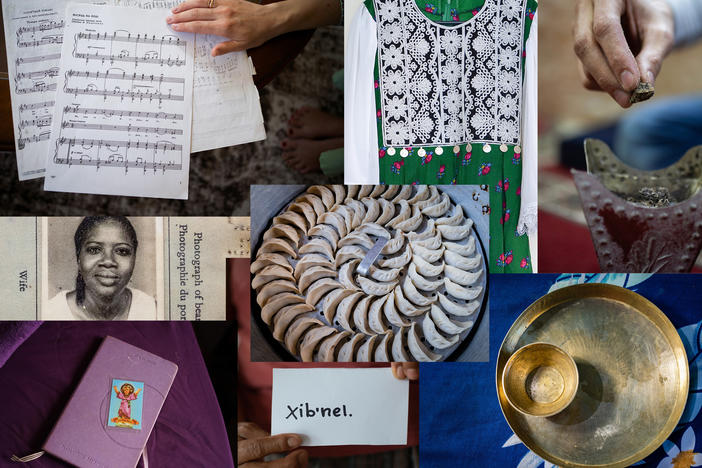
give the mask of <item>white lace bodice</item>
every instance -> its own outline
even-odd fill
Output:
[[[521,144],[520,119],[522,78],[521,61],[524,30],[526,0],[485,0],[485,4],[475,16],[459,25],[447,26],[436,23],[426,17],[412,0],[374,0],[378,35],[378,62],[380,103],[382,127],[381,142],[384,146],[443,146],[470,143]]]

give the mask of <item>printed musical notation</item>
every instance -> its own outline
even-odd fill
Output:
[[[8,59],[13,119],[15,123],[15,137],[19,180],[23,180],[44,176],[46,156],[49,150],[50,128],[57,85],[63,37],[65,0],[23,0],[2,2],[5,37]]]
[[[168,28],[160,12],[143,12],[136,16],[131,9],[74,4],[67,7],[63,51],[56,98],[56,114],[53,120],[45,186],[47,190],[186,199],[187,193],[191,131],[194,37],[189,34],[176,35]],[[133,32],[134,30],[151,32],[147,34]],[[91,18],[90,25],[83,18]]]

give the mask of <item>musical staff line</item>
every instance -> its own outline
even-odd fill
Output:
[[[53,107],[55,105],[55,101],[43,101],[45,102],[41,102],[32,104],[23,104],[19,106],[19,112],[23,112],[27,110],[35,110],[37,109]]]
[[[141,44],[149,44],[168,45],[181,46],[185,47],[185,42],[181,42],[180,38],[174,36],[163,36],[158,40],[154,34],[150,39],[145,33],[144,35],[138,34],[133,38],[130,32],[127,36],[118,35],[115,31],[112,36],[108,36],[107,33],[100,34],[84,33],[80,33],[77,35],[77,39],[84,39],[96,41],[104,41],[130,43]]]
[[[86,60],[86,64],[92,60],[104,62],[109,60],[112,65],[115,62],[134,63],[136,67],[139,63],[164,65],[180,67],[185,65],[185,60],[177,58],[175,59],[169,58],[165,59],[149,57],[149,52],[142,57],[134,57],[124,56],[119,53],[116,57],[114,54],[108,55],[97,52],[93,54],[74,52],[74,57]]]
[[[120,73],[110,72],[83,72],[72,70],[67,71],[67,77],[79,77],[101,79],[101,78],[119,80],[153,82],[155,81],[161,83],[172,83],[185,84],[185,79],[181,78],[167,77],[155,75],[150,75],[134,73],[129,75],[125,72]]]
[[[43,132],[39,135],[35,135],[30,137],[20,138],[18,140],[18,147],[20,150],[24,149],[27,143],[37,143],[43,141],[49,141],[51,133],[48,130],[47,132]]]
[[[46,116],[30,120],[22,120],[19,125],[19,128],[22,129],[29,127],[46,127],[51,125],[52,121],[52,116]]]
[[[158,112],[147,112],[131,111],[108,109],[80,108],[77,106],[66,106],[64,109],[64,113],[70,113],[84,115],[102,115],[108,117],[112,117],[116,116],[123,117],[129,117],[150,118],[168,120],[183,120],[184,118],[183,114],[178,114]]]
[[[49,30],[58,29],[63,29],[65,24],[63,20],[59,21],[60,22],[51,21],[47,23],[40,24],[39,26],[31,26],[20,27],[16,32],[18,37],[25,33],[30,32],[44,32]]]
[[[116,125],[94,124],[90,124],[74,122],[63,122],[61,126],[63,128],[70,128],[92,130],[96,130],[119,131],[131,133],[152,133],[160,135],[183,135],[183,131],[181,129],[177,129],[157,127],[147,127],[128,125]]]
[[[49,85],[47,85],[44,83],[37,83],[30,88],[16,88],[16,94],[24,94],[39,93],[47,91],[54,91],[58,88],[56,82]]]
[[[58,54],[53,54],[34,57],[30,57],[24,58],[20,57],[15,60],[16,66],[22,65],[20,64],[41,62],[45,61],[58,60],[62,57],[60,53]]]
[[[20,48],[24,48],[35,47],[52,44],[63,44],[63,36],[51,36],[40,39],[41,40],[35,40],[22,42],[21,43],[19,37],[16,45]]]
[[[27,79],[32,79],[32,80],[50,77],[52,78],[58,76],[59,71],[59,67],[53,67],[46,70],[40,70],[32,72],[25,72],[16,74],[16,80]]]
[[[116,88],[112,91],[84,88],[86,89],[72,88],[67,87],[64,89],[67,94],[72,94],[77,97],[77,95],[104,96],[105,100],[109,97],[120,97],[123,101],[125,97],[133,100],[138,99],[141,103],[144,99],[148,99],[151,103],[154,100],[184,101],[184,95],[172,95],[170,91],[168,94],[157,92],[151,93],[149,92],[143,93],[139,90],[135,91],[123,91]]]
[[[133,148],[140,149],[150,149],[168,151],[182,151],[182,145],[166,142],[142,142],[138,141],[134,142],[130,140],[104,140],[90,139],[68,138],[63,137],[58,140],[60,145],[68,144],[72,146],[78,145],[83,146],[92,146],[125,148],[129,149]]]

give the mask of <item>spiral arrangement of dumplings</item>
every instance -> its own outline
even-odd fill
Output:
[[[472,233],[472,220],[465,216],[460,205],[454,205],[446,193],[441,192],[434,186],[350,186],[311,186],[274,219],[251,266],[257,302],[261,308],[261,318],[270,328],[274,337],[302,361],[436,361],[444,358],[441,352],[457,344],[475,322],[470,318],[480,309],[483,275],[481,252]],[[364,277],[356,269],[380,237],[388,239],[380,255]]]

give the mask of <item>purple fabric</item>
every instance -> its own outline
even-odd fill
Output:
[[[0,368],[3,366],[21,344],[35,332],[42,322],[23,321],[19,322],[11,321],[0,322]]]
[[[22,456],[38,451],[41,447],[103,339],[108,334],[176,363],[179,370],[146,446],[150,466],[198,466],[233,467],[233,459],[220,409],[190,323],[184,322],[45,322],[0,369],[0,400],[3,404],[0,428],[0,466],[9,465],[12,454]],[[70,466],[54,457],[46,455],[31,463],[32,468]]]

